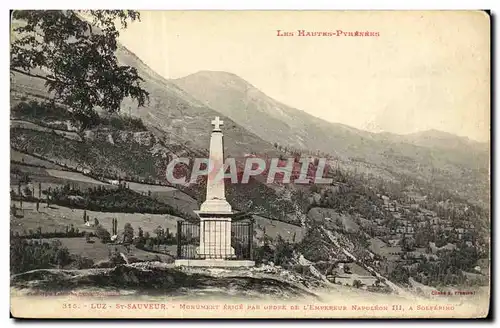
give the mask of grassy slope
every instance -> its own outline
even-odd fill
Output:
[[[83,222],[83,210],[54,205],[47,208],[45,204],[41,204],[39,213],[36,211],[35,203],[23,202],[23,218],[16,218],[11,216],[11,230],[21,232],[31,229],[36,230],[40,225],[42,228],[42,232],[64,231],[66,226],[73,225],[81,231],[95,231],[94,227],[86,227]],[[129,222],[137,232],[138,227],[142,227],[145,232],[148,231],[154,237],[153,230],[160,226],[173,232],[176,228],[176,223],[179,218],[170,215],[162,214],[121,213],[86,211],[92,223],[95,217],[103,227],[110,231],[112,227],[112,218],[118,218],[118,232],[123,231],[123,226]]]
[[[108,261],[109,259],[109,253],[115,251],[115,249],[119,252],[123,253],[127,258],[134,258],[140,261],[158,261],[159,258],[163,262],[173,262],[173,256],[157,253],[148,252],[137,248],[133,246],[130,247],[130,252],[127,251],[126,247],[122,245],[106,244],[101,243],[99,239],[91,237],[92,243],[87,243],[85,238],[81,238],[56,238],[61,242],[63,247],[66,247],[71,254],[76,254],[91,259],[96,263]],[[170,254],[175,255],[175,245],[169,245],[168,251],[169,249]],[[42,240],[50,242],[53,239],[44,239]]]
[[[30,229],[34,231],[40,226],[43,232],[64,231],[66,227],[72,224],[81,231],[95,231],[95,227],[86,227],[83,223],[83,210],[77,209],[73,209],[56,205],[51,205],[48,209],[43,203],[37,213],[35,203],[23,202],[23,212],[24,217],[18,218],[11,216],[10,220],[11,232],[27,233]],[[92,223],[95,217],[103,227],[111,231],[112,225],[112,218],[118,218],[118,233],[122,232],[125,223],[130,223],[136,232],[140,226],[144,232],[149,232],[151,236],[155,236],[154,231],[159,225],[168,230],[172,233],[176,233],[176,225],[179,218],[169,215],[130,213],[116,213],[87,211]],[[285,240],[292,242],[295,234],[295,242],[299,242],[303,237],[305,232],[304,229],[293,225],[260,217],[257,217],[255,225],[256,233],[256,238],[260,239],[263,235],[264,231],[269,237],[274,238],[278,235],[282,236]],[[11,202],[16,204],[18,207],[18,202]]]
[[[81,167],[91,169],[93,173],[102,174],[106,176],[138,177],[165,181],[165,173],[168,157],[181,156],[196,157],[197,153],[185,148],[169,144],[145,132],[148,140],[142,141],[135,138],[133,133],[116,131],[109,131],[94,135],[93,139],[82,142],[44,131],[27,129],[23,127],[12,127],[11,132],[11,145],[29,154],[37,154],[72,167]],[[232,202],[235,209],[256,211],[264,215],[287,221],[291,221],[287,216],[293,209],[292,203],[288,201],[278,200],[275,190],[256,180],[251,180],[250,185],[228,185],[228,199]],[[193,196],[198,198],[198,203],[204,200],[204,185],[191,185],[188,190],[190,196],[177,192],[177,200],[172,200],[171,195],[157,194],[159,198],[172,205],[179,203],[179,207],[189,210],[196,208],[192,200]],[[114,144],[110,143],[108,139],[109,135],[113,136]],[[160,147],[160,152],[153,152]],[[252,199],[251,206],[248,201]]]

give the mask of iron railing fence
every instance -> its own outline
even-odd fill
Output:
[[[252,246],[254,229],[253,224],[253,220],[247,220],[243,221],[231,222],[231,246],[234,250],[234,255],[228,253],[222,245],[225,245],[225,230],[222,225],[226,222],[213,219],[215,220],[204,220],[196,223],[184,221],[178,221],[177,226],[177,259],[202,259],[209,258],[226,259],[251,260],[253,256]],[[210,227],[210,233],[205,233],[205,238],[208,245],[213,245],[212,250],[207,254],[201,253],[199,248],[200,244],[200,230],[204,231]],[[200,229],[200,224],[204,225],[204,229]]]

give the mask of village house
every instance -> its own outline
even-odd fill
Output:
[[[420,228],[422,228],[426,226],[427,225],[427,221],[419,221],[421,222],[417,222],[416,226]]]
[[[400,239],[398,238],[394,238],[396,239],[392,239],[388,240],[388,244],[392,247],[395,247],[399,245],[400,243]]]
[[[355,280],[362,285],[358,286],[361,288],[368,286],[372,286],[376,285],[378,278],[374,276],[369,272],[356,263],[338,263],[338,269],[333,273],[326,278],[334,283],[350,286],[355,286]]]

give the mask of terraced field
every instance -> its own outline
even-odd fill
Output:
[[[37,213],[36,208],[36,204],[29,202],[23,202],[23,217],[15,217],[11,215],[11,231],[22,233],[31,229],[35,231],[38,227],[42,227],[42,232],[64,231],[66,227],[72,224],[81,231],[95,231],[95,228],[85,226],[83,220],[83,210],[54,205],[47,207],[42,203]],[[154,236],[154,230],[159,226],[174,232],[176,228],[176,222],[181,219],[177,217],[165,214],[116,213],[87,211],[87,216],[88,214],[92,223],[95,217],[103,227],[110,231],[112,227],[112,218],[117,218],[118,222],[118,233],[123,230],[125,223],[130,223],[134,229],[136,234],[139,227]],[[16,204],[18,207],[18,202],[11,202]]]
[[[66,238],[44,239],[42,240],[45,241],[59,240],[62,244],[62,246],[67,248],[71,254],[76,254],[91,259],[96,263],[103,261],[108,261],[110,252],[119,251],[128,259],[134,258],[140,261],[154,261],[159,259],[163,262],[173,262],[173,256],[162,254],[149,252],[139,249],[132,245],[129,252],[125,246],[116,244],[102,244],[98,238],[91,238],[91,242],[89,244],[84,237],[81,238]],[[171,254],[175,254],[175,246],[170,248]]]

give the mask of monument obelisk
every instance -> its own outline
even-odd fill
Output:
[[[211,122],[214,127],[211,134],[208,167],[206,195],[206,199],[201,205],[200,210],[194,212],[200,217],[200,245],[197,249],[197,254],[199,258],[208,259],[231,259],[235,257],[234,249],[231,246],[231,218],[233,214],[231,206],[225,199],[224,168],[223,135],[221,127],[223,123],[218,116]]]

